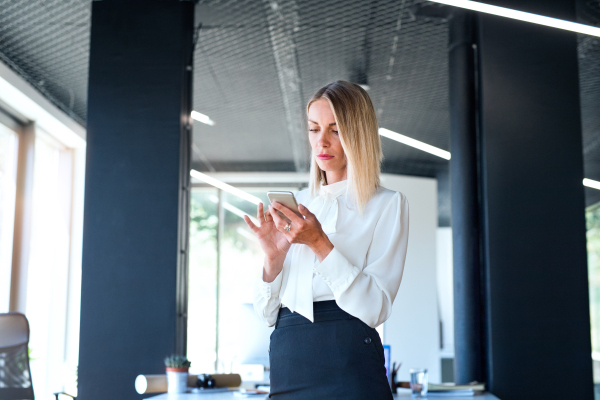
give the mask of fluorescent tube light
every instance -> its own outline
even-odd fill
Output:
[[[384,128],[379,128],[379,133],[380,135],[402,143],[437,156],[445,159],[450,160],[451,156],[450,152],[446,151],[422,142],[400,134],[389,130]]]
[[[203,114],[196,111],[192,111],[191,114],[191,118],[198,121],[208,125],[213,126],[215,125],[215,122],[206,115]]]
[[[585,178],[583,180],[583,185],[588,187],[600,190],[600,182],[598,181],[593,180]]]
[[[213,186],[232,194],[237,196],[254,204],[258,205],[261,201],[259,198],[248,193],[207,175],[196,170],[191,170],[190,175],[194,178],[198,179]]]
[[[561,29],[594,36],[600,36],[600,28],[592,26],[563,20],[515,10],[511,9],[477,2],[469,0],[429,0],[434,2],[471,10],[504,17]]]
[[[256,218],[251,216],[247,213],[240,209],[227,202],[223,201],[223,208],[242,218],[242,219],[247,215],[254,224],[257,225],[259,224],[257,219]],[[213,195],[212,195],[208,198],[214,203],[218,203],[219,201],[218,197]]]

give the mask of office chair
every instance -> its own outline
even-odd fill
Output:
[[[28,349],[29,335],[29,325],[25,315],[18,313],[4,313],[0,315],[0,399],[13,400],[33,400],[34,396],[29,363]]]
[[[29,334],[30,330],[27,318],[22,313],[0,313],[0,399],[5,400],[34,400],[34,395],[29,360],[28,350]],[[63,392],[54,394],[57,400],[67,397],[76,400],[74,396]]]

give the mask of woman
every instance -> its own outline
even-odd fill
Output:
[[[255,284],[254,306],[257,313],[269,326],[275,325],[270,344],[271,398],[279,399],[392,399],[392,394],[387,381],[381,340],[375,328],[389,318],[402,276],[408,239],[408,204],[405,195],[380,187],[379,177],[382,155],[375,110],[367,93],[357,85],[343,81],[338,81],[321,88],[308,103],[309,140],[312,150],[310,188],[296,193],[301,217],[279,203],[273,203],[265,213],[261,203],[258,207],[259,227],[246,216],[245,221],[256,234],[265,253],[263,272]]]

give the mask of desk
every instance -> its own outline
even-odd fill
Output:
[[[209,399],[214,400],[243,399],[244,397],[235,396],[233,392],[222,392],[218,393],[210,394],[205,393],[199,394],[195,393],[175,394],[163,394],[147,398],[154,400],[198,400]],[[450,397],[428,397],[432,400],[439,399],[466,400],[500,400],[492,394],[487,393],[481,396]],[[394,395],[394,399],[410,399],[411,397],[409,390],[405,392]],[[264,397],[260,396],[251,396],[245,398],[252,399],[263,400],[269,398],[265,395]]]

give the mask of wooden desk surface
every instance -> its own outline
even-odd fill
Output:
[[[196,393],[174,394],[162,394],[151,397],[145,397],[154,400],[199,400],[206,399],[217,400],[240,399],[246,398],[251,399],[263,400],[269,398],[266,396],[253,396],[243,397],[237,396],[232,392],[222,392],[218,393]],[[456,400],[500,400],[492,394],[487,393],[480,396],[450,397],[428,397],[431,399],[446,398]],[[412,398],[409,390],[403,391],[401,393],[394,395],[394,398],[403,399]]]

